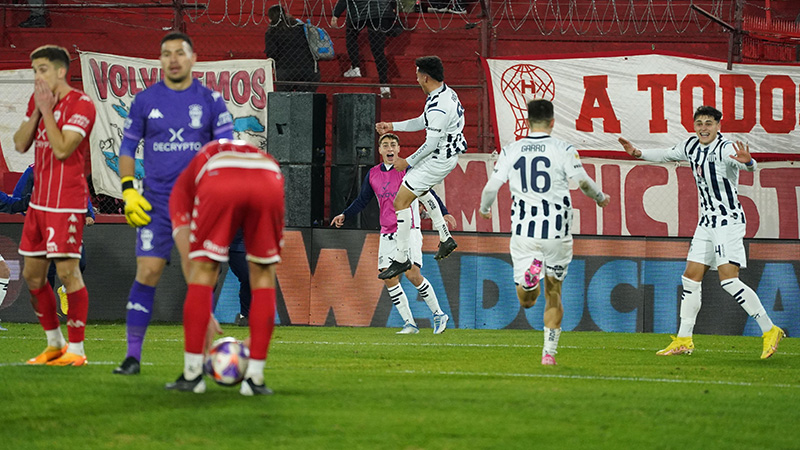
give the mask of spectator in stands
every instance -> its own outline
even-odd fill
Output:
[[[334,8],[331,23],[333,27],[338,27],[338,19],[347,9],[346,36],[346,46],[351,65],[350,69],[344,72],[344,77],[362,77],[358,40],[358,36],[362,29],[366,27],[368,31],[368,38],[371,52],[375,60],[379,80],[382,85],[380,89],[381,98],[391,98],[391,92],[388,86],[388,61],[385,54],[386,31],[391,29],[397,16],[388,0],[338,0]]]
[[[294,18],[281,5],[277,4],[268,8],[269,27],[265,34],[265,50],[266,56],[274,60],[276,68],[276,78],[278,82],[289,82],[294,81],[319,83],[320,75],[314,59],[307,42],[302,22]],[[291,84],[278,84],[275,91],[316,92],[317,85]]]
[[[27,0],[28,5],[31,7],[30,15],[26,20],[19,24],[19,27],[26,28],[44,28],[48,26],[48,21],[47,12],[45,8],[45,0]]]

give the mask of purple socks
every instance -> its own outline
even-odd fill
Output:
[[[147,286],[134,281],[130,291],[129,298],[127,305],[127,340],[128,348],[126,357],[134,357],[137,361],[141,361],[142,345],[148,326],[152,316],[152,309],[154,301],[155,287]]]

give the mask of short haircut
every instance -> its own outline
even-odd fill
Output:
[[[444,82],[444,69],[442,61],[438,56],[426,56],[415,59],[415,63],[418,71],[423,73],[440,82]]]
[[[533,123],[548,122],[554,118],[554,108],[551,101],[544,99],[534,99],[527,102],[528,114],[528,120]]]
[[[380,136],[378,143],[380,146],[384,140],[387,139],[391,139],[395,141],[399,144],[400,140],[398,136],[396,134],[388,132]]]
[[[692,119],[695,120],[700,116],[709,116],[713,118],[716,122],[720,122],[722,117],[722,113],[714,107],[704,105],[697,108]]]
[[[61,66],[68,70],[70,61],[68,50],[62,47],[53,45],[44,45],[34,50],[30,56],[31,62],[35,59],[44,58],[58,66]]]
[[[161,41],[160,45],[162,46],[165,42],[173,40],[181,40],[187,43],[192,51],[194,49],[192,40],[187,34],[177,31],[171,31],[164,36]]]

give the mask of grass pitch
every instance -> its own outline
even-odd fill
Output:
[[[267,363],[267,384],[277,392],[272,397],[248,398],[208,380],[208,390],[204,395],[164,391],[164,383],[174,380],[182,370],[182,328],[177,325],[154,325],[148,332],[141,375],[126,377],[110,374],[126,353],[123,324],[90,325],[86,330],[89,367],[26,367],[22,361],[39,353],[46,343],[39,324],[5,324],[10,331],[0,332],[0,447],[10,449],[44,448],[141,449],[208,448],[328,449],[635,448],[725,448],[799,448],[800,436],[795,427],[800,420],[800,340],[786,338],[773,358],[760,361],[761,338],[695,335],[696,352],[691,356],[657,357],[654,352],[670,342],[666,335],[563,332],[556,367],[540,366],[542,332],[513,330],[450,330],[436,337],[426,328],[416,335],[397,336],[394,329],[277,327]],[[228,326],[225,334],[243,338],[247,329]]]

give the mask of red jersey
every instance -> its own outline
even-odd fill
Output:
[[[268,170],[280,173],[279,164],[273,157],[253,145],[240,141],[223,140],[213,141],[205,145],[193,159],[181,175],[173,188],[170,198],[170,213],[173,229],[189,225],[198,187],[204,175],[211,170],[224,167],[233,168],[256,168]]]
[[[95,121],[96,111],[92,100],[83,92],[73,89],[56,104],[53,111],[55,120],[60,130],[79,132],[84,138],[71,155],[65,161],[59,161],[55,156],[46,134],[44,120],[39,121],[34,142],[35,147],[34,186],[30,206],[31,208],[59,212],[86,212],[88,193],[88,186],[84,175],[85,161],[89,147],[89,137]],[[34,98],[31,94],[25,120],[29,120],[35,108]]]

